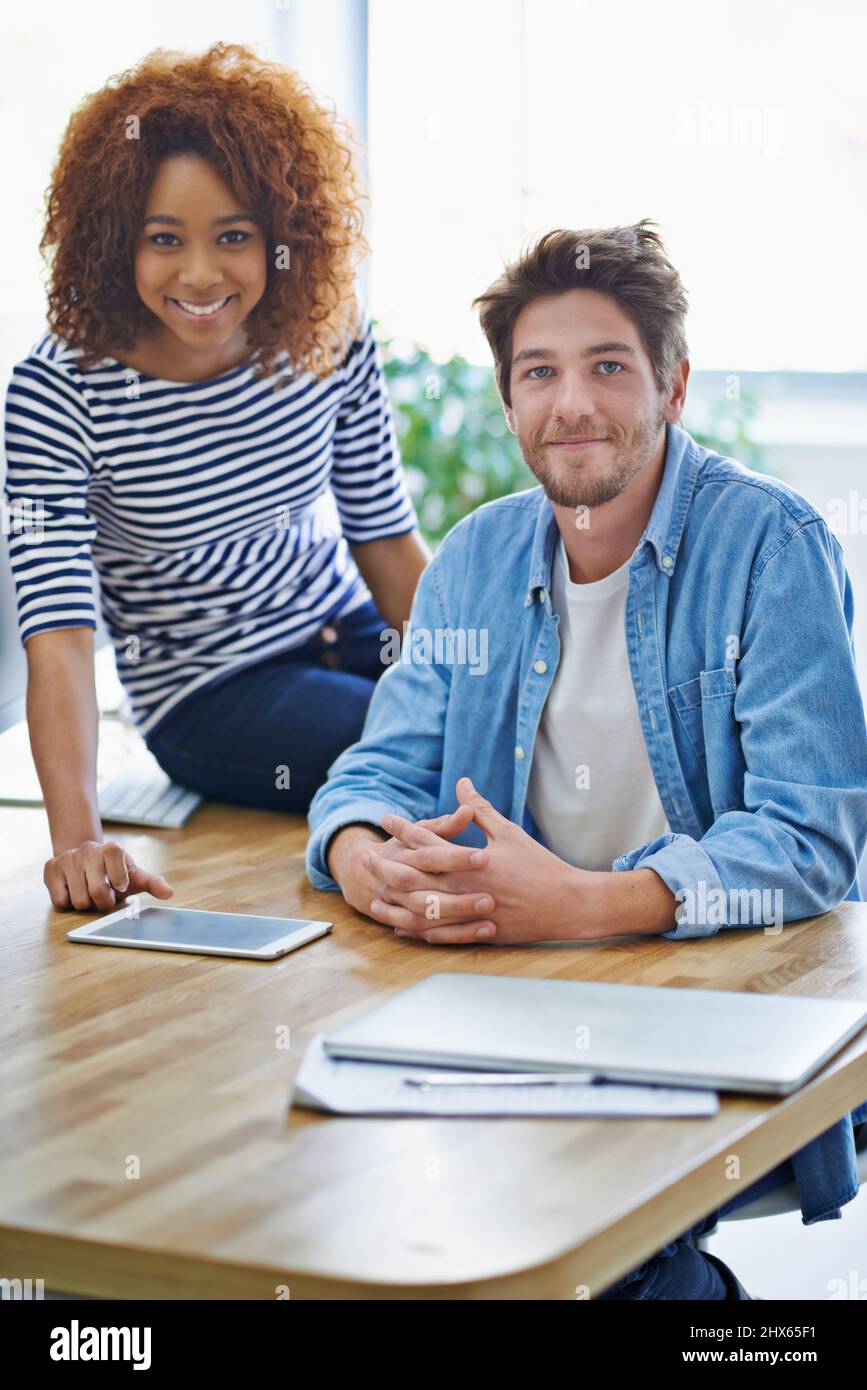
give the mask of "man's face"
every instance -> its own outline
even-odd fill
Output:
[[[676,419],[680,407],[659,396],[649,358],[633,322],[611,297],[595,290],[578,288],[536,299],[522,309],[514,323],[510,388],[512,405],[504,408],[511,429],[517,434],[524,459],[555,505],[595,508],[614,499],[654,455],[660,443],[665,419]]]

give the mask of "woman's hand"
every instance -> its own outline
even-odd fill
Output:
[[[130,854],[115,842],[86,841],[76,848],[67,850],[49,859],[45,866],[43,877],[54,907],[59,910],[108,911],[129,894],[144,891],[163,899],[171,897],[174,890],[162,876],[150,873],[137,865]]]

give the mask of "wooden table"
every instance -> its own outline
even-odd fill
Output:
[[[674,1120],[384,1119],[327,1117],[288,1108],[291,1081],[308,1041],[432,971],[466,971],[867,999],[867,905],[854,904],[766,935],[761,928],[724,929],[712,939],[679,942],[633,935],[585,945],[442,947],[404,941],[308,885],[304,871],[305,822],[300,818],[205,804],[182,831],[116,834],[140,862],[170,877],[175,905],[333,919],[333,933],[274,963],[72,945],[64,933],[92,916],[54,912],[40,878],[50,842],[40,810],[0,809],[0,927],[4,949],[0,986],[0,1277],[43,1278],[47,1289],[123,1298],[574,1298],[580,1285],[597,1294],[867,1098],[867,1036],[862,1034],[797,1095],[783,1099],[725,1097],[715,1118]],[[731,1154],[741,1158],[740,1185],[725,1176]]]

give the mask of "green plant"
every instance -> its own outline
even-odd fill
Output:
[[[491,369],[470,364],[460,355],[436,364],[420,346],[387,339],[380,343],[406,473],[422,530],[429,542],[436,543],[464,516],[484,502],[537,485],[524,462],[516,438],[509,432]]]
[[[379,339],[406,474],[423,533],[433,546],[463,517],[484,502],[535,486],[537,481],[524,462],[516,438],[509,432],[491,368],[470,364],[460,355],[438,364],[417,344],[390,338]],[[762,467],[759,447],[749,439],[748,427],[758,406],[754,397],[746,393],[736,401],[722,401],[713,413],[707,429],[700,431],[687,428],[696,440],[714,451],[733,456],[753,469]]]

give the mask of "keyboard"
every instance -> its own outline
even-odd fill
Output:
[[[98,786],[99,811],[102,821],[159,828],[181,828],[204,799],[201,795],[175,783],[154,763],[154,767],[133,765],[112,776]]]

